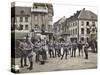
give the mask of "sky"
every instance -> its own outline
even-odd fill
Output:
[[[87,10],[89,10],[95,13],[96,15],[98,13],[97,8],[97,7],[92,6],[88,6],[84,5],[86,6],[80,5],[69,4],[63,3],[56,3],[52,2],[49,1],[49,4],[50,3],[54,4],[53,5],[54,13],[53,19],[53,23],[57,21],[64,16],[67,18],[71,16],[75,13],[78,11],[76,10],[82,10],[84,8]],[[15,4],[18,6],[25,6],[30,7],[31,6],[32,7],[33,2],[22,2],[20,1]],[[49,0],[46,1],[47,4],[48,2],[48,1]],[[43,1],[43,3],[44,3],[44,2]]]
[[[78,11],[76,10],[83,10],[81,9],[85,8],[85,10],[89,10],[95,13],[96,15],[97,13],[97,8],[92,6],[85,6],[79,5],[75,5],[61,4],[56,4],[52,5],[54,6],[54,13],[53,22],[57,22],[56,21],[64,16],[67,18],[71,16],[75,13]]]

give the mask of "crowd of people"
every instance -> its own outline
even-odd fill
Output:
[[[70,57],[76,57],[76,51],[77,49],[79,53],[79,57],[81,55],[82,57],[84,53],[85,57],[85,59],[88,59],[88,50],[89,46],[88,42],[78,41],[78,42],[75,40],[69,42],[63,41],[65,40],[61,41],[57,40],[58,41],[49,40],[51,41],[45,41],[42,39],[37,40],[33,41],[34,40],[29,40],[28,38],[24,38],[23,41],[20,42],[19,47],[19,48],[21,52],[21,58],[20,56],[21,60],[20,59],[21,68],[22,68],[26,66],[30,66],[26,69],[32,70],[33,68],[33,55],[35,52],[35,61],[36,63],[45,64],[46,61],[47,63],[48,58],[60,58],[61,60],[65,58],[66,59],[68,59],[68,55],[70,55]],[[30,65],[27,64],[27,57],[30,63]]]

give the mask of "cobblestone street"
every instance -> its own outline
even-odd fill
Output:
[[[66,60],[67,59],[62,59],[61,61],[61,59],[57,57],[58,58],[48,58],[47,62],[43,65],[39,65],[41,64],[35,62],[35,56],[34,54],[33,63],[33,70],[29,71],[28,69],[27,71],[27,67],[23,68],[20,69],[21,74],[22,73],[27,72],[34,72],[49,71],[53,71],[66,70],[70,70],[85,69],[92,69],[97,68],[97,55],[98,54],[89,52],[89,59],[88,60],[83,58],[85,57],[83,56],[84,57],[80,56],[79,58],[78,53],[77,51],[77,55],[74,59],[74,57],[70,57],[70,55],[68,55],[68,59]],[[16,64],[19,65],[20,65],[20,59],[16,59]]]

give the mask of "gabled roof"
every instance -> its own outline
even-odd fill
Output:
[[[91,11],[87,10],[86,11],[84,7],[82,10],[78,11],[72,16],[66,19],[66,21],[71,21],[79,19],[88,20],[97,20],[97,15]]]
[[[86,11],[84,7],[82,11],[81,9],[81,12],[79,16],[78,17],[79,19],[83,19],[92,20],[97,20],[97,15],[91,11],[87,10]]]
[[[64,15],[62,18],[61,18],[56,22],[54,23],[57,24],[63,22],[65,22],[66,18]]]

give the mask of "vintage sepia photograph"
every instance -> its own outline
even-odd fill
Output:
[[[72,70],[91,69],[95,69],[98,67],[97,64],[98,46],[97,48],[98,40],[97,33],[98,35],[98,18],[97,7],[91,6],[74,5],[66,4],[54,3],[50,2],[46,3],[38,2],[12,2],[11,5],[11,72],[16,73],[22,73],[41,72],[56,71],[60,71],[64,70],[65,71]]]

